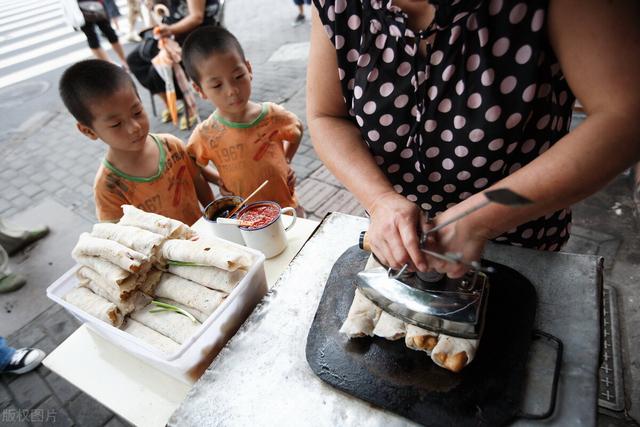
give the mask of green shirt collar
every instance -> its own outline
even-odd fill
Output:
[[[262,103],[260,115],[250,122],[246,123],[233,122],[228,120],[224,118],[219,115],[217,110],[213,113],[213,117],[218,121],[224,125],[231,128],[249,128],[254,126],[260,122],[266,115],[268,111],[268,107],[267,103]]]
[[[165,167],[166,163],[166,154],[164,148],[161,143],[159,139],[154,134],[149,134],[157,145],[160,155],[158,169],[154,175],[150,177],[138,177],[129,175],[119,170],[106,159],[107,158],[103,159],[103,165],[108,169],[117,175],[121,177],[130,181],[139,182],[150,182],[154,181],[160,177],[164,172]]]

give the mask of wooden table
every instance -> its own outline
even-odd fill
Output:
[[[131,423],[137,426],[164,426],[173,412],[183,400],[191,387],[148,365],[139,359],[115,346],[82,325],[43,361],[44,365]],[[273,285],[317,227],[318,221],[299,219],[296,224],[287,234],[289,244],[283,253],[266,261],[264,266],[269,288]],[[202,235],[210,234],[207,223],[201,219],[192,226]]]

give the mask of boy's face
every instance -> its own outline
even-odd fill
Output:
[[[95,140],[99,138],[115,150],[136,152],[143,149],[149,130],[149,121],[142,104],[131,84],[126,84],[106,98],[90,100],[88,106],[94,119],[90,126],[81,123],[77,124],[78,129],[88,137]]]
[[[208,99],[224,114],[238,114],[244,112],[251,94],[251,86],[252,72],[250,63],[242,58],[236,50],[231,50],[210,56],[202,60],[198,66],[200,77],[199,85],[194,84],[195,89],[204,99]]]

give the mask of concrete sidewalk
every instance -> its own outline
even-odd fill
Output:
[[[61,108],[39,113],[0,142],[0,183],[0,215],[20,221],[22,212],[48,198],[63,209],[56,217],[67,215],[80,230],[95,220],[91,186],[96,169],[105,151],[101,144],[86,139],[75,130],[73,119]],[[640,419],[640,311],[639,307],[640,249],[637,220],[632,214],[631,181],[625,176],[621,176],[603,190],[575,207],[573,236],[566,251],[600,254],[607,258],[605,283],[614,285],[618,293],[622,357],[624,368],[626,399],[625,405],[634,419]],[[254,68],[253,96],[254,100],[280,102],[305,122],[305,77],[310,25],[290,26],[296,12],[290,1],[266,2],[262,0],[228,0],[226,18],[227,26],[239,37]],[[122,421],[101,405],[43,366],[32,373],[21,376],[4,376],[0,378],[0,424],[19,425],[40,424],[41,415],[48,425],[123,425]],[[9,336],[9,343],[15,346],[36,346],[50,352],[75,330],[77,322],[63,310],[44,299],[30,307],[32,313],[28,317],[11,316],[13,309],[26,303],[9,294],[0,296],[0,308],[3,312],[1,331]],[[293,162],[298,178],[298,194],[311,219],[320,219],[331,210],[362,216],[364,210],[323,166],[313,150],[306,128],[300,149]],[[35,259],[38,248],[14,258],[14,266],[25,271],[43,271],[42,258]],[[49,274],[38,277],[36,273],[27,286],[42,292],[55,278]],[[178,131],[152,118],[152,131],[171,132],[185,140],[190,133]],[[618,418],[622,413],[611,413],[611,418],[601,418],[600,425],[625,425]],[[41,221],[49,223],[55,231],[58,221],[46,211]],[[213,108],[200,101],[201,117],[208,115]],[[140,90],[147,109],[151,113],[148,94]]]

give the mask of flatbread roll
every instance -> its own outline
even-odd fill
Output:
[[[148,327],[180,344],[184,343],[188,338],[192,336],[200,325],[200,322],[195,323],[186,316],[173,312],[167,311],[151,313],[150,311],[156,307],[152,304],[130,313],[130,317]]]
[[[195,317],[199,322],[204,323],[209,316],[209,315],[202,312],[198,310],[170,299],[164,298],[156,298],[158,301],[175,306],[182,309],[186,311]]]
[[[237,285],[247,273],[245,270],[239,269],[232,272],[215,267],[187,266],[168,265],[167,270],[168,272],[204,286],[208,288],[228,293],[231,293]]]
[[[136,227],[110,223],[98,223],[93,226],[92,236],[115,241],[125,246],[141,253],[148,257],[152,257],[162,243],[166,238],[164,236]]]
[[[377,322],[381,315],[382,310],[365,297],[358,289],[356,289],[354,298],[348,313],[347,318],[340,329],[340,333],[346,334],[349,338],[353,338],[367,336],[373,336],[373,331]]]
[[[164,272],[155,268],[151,268],[147,274],[144,281],[140,283],[138,289],[147,295],[154,296],[155,294],[155,290]]]
[[[438,365],[453,372],[458,372],[472,361],[475,355],[480,340],[466,339],[440,334],[437,345],[433,349],[431,356],[432,360]]]
[[[115,304],[110,302],[104,298],[97,295],[84,287],[79,287],[72,290],[65,295],[64,299],[71,304],[79,308],[89,314],[111,325],[119,328],[122,325],[124,317]]]
[[[92,236],[88,233],[82,233],[79,238],[78,242],[73,250],[72,255],[75,258],[81,256],[91,256],[98,257],[115,264],[125,270],[134,273],[140,271],[143,264],[149,261],[149,258],[143,254],[127,247],[117,242]]]
[[[197,241],[183,240],[167,240],[161,247],[161,254],[167,260],[192,263],[198,266],[211,266],[220,268],[229,271],[235,271],[240,268],[247,269],[251,264],[252,260],[250,254],[220,239],[201,239]]]
[[[92,287],[88,286],[93,292],[102,296],[115,303],[115,302],[126,301],[134,291],[134,289],[129,290],[125,290],[112,281],[106,279],[101,276],[95,271],[88,267],[82,266],[77,270],[76,275],[80,284],[84,286],[89,282],[94,282],[95,286],[102,288],[103,292],[96,292]],[[104,296],[109,294],[109,297]]]
[[[131,273],[112,263],[103,259],[93,256],[76,255],[75,253],[71,253],[73,257],[78,264],[85,266],[96,272],[110,282],[120,287],[122,283],[131,276]]]
[[[438,341],[438,333],[427,330],[411,324],[406,324],[405,345],[409,348],[414,350],[423,351],[430,355],[433,349],[436,345]]]
[[[180,347],[178,343],[146,326],[130,318],[129,318],[123,328],[124,331],[157,348],[163,352],[169,354],[175,353]]]
[[[386,312],[382,311],[373,331],[373,335],[384,338],[388,340],[397,340],[405,336],[406,329],[403,321],[394,317]]]
[[[180,221],[166,217],[153,213],[149,213],[130,205],[122,205],[123,213],[124,213],[118,224],[128,226],[134,226],[166,237],[172,239],[189,239],[198,235],[195,231]]]
[[[175,275],[168,273],[164,273],[155,291],[155,296],[163,298],[168,298],[209,315],[222,303],[227,294],[217,291],[215,291]]]

